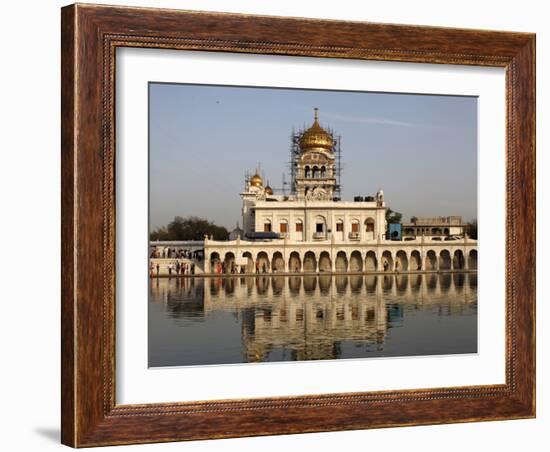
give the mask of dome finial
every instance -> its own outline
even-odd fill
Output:
[[[314,107],[314,120],[317,121],[318,119],[318,112],[319,108],[318,107]]]

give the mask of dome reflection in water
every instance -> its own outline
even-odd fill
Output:
[[[471,273],[425,274],[285,276],[165,278],[151,280],[149,303],[149,365],[153,367],[216,364],[402,356],[477,353],[477,274]]]

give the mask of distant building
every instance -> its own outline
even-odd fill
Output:
[[[237,239],[238,238],[242,238],[243,236],[243,230],[239,227],[239,223],[237,222],[235,229],[232,230],[229,234],[229,240],[232,241]]]
[[[409,223],[402,223],[402,231],[404,239],[422,236],[432,239],[459,238],[464,237],[466,229],[468,225],[462,223],[462,216],[448,216],[444,217],[433,217],[421,218],[413,217]]]

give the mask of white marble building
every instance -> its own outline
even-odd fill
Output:
[[[294,136],[294,151],[291,163],[291,193],[275,193],[258,172],[246,178],[242,198],[242,228],[231,236],[232,240],[224,242],[205,239],[205,273],[216,272],[232,273],[315,272],[411,271],[467,269],[477,266],[477,242],[464,236],[455,236],[447,244],[440,236],[435,241],[431,235],[410,237],[407,242],[395,242],[386,237],[386,203],[381,188],[374,196],[348,201],[339,198],[339,138],[319,125],[316,108],[314,122],[310,128]]]
[[[382,191],[378,192],[376,198],[371,201],[355,202],[342,201],[335,196],[337,189],[337,168],[335,142],[333,136],[319,125],[316,111],[313,125],[299,137],[299,153],[294,163],[295,167],[291,193],[275,195],[269,185],[265,185],[258,172],[245,181],[245,189],[241,196],[243,200],[243,227],[245,237],[253,237],[255,232],[274,232],[292,242],[319,242],[331,239],[339,243],[355,242],[381,239],[385,232],[385,214],[386,208]]]

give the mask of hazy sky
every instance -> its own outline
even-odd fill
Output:
[[[462,215],[465,222],[477,216],[477,98],[465,97],[308,90],[233,87],[150,83],[150,225],[152,229],[168,223],[175,216],[197,216],[206,218],[230,229],[241,219],[241,200],[239,194],[243,191],[245,170],[253,171],[260,163],[262,172],[274,188],[282,188],[282,175],[287,169],[292,128],[309,127],[313,121],[313,107],[319,107],[319,122],[342,137],[342,200],[352,200],[355,195],[368,196],[383,188],[388,207],[402,213],[407,221],[412,216]]]

